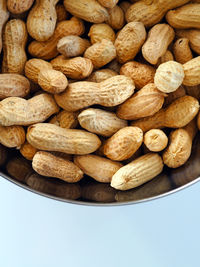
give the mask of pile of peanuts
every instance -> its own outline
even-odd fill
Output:
[[[154,178],[162,172],[164,164],[173,169],[182,166],[190,157],[193,140],[200,126],[199,104],[200,90],[200,0],[132,0],[128,1],[108,0],[24,0],[0,0],[0,52],[2,56],[0,80],[0,144],[6,147],[19,150],[24,157],[32,162],[33,169],[41,176],[57,178],[69,183],[76,183],[86,175],[101,183],[110,183],[113,188],[120,190],[128,190],[139,186]]]

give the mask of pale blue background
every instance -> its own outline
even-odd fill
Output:
[[[200,193],[200,182],[180,192],[161,199],[146,203],[129,206],[103,208],[80,206],[59,202],[39,196],[20,188],[0,177],[0,267],[7,267],[101,267],[127,267],[131,266],[142,267],[200,267],[200,217],[199,213]]]

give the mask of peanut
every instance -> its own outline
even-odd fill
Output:
[[[181,85],[183,81],[185,74],[184,76],[184,71],[182,66],[180,63],[173,61],[168,61],[168,62],[161,64],[156,71],[154,82],[157,88],[162,92],[166,93],[170,93],[176,91]]]
[[[157,129],[152,129],[145,133],[144,138],[144,143],[149,150],[153,152],[159,152],[165,149],[168,143],[168,138],[165,133],[161,130]]]
[[[185,38],[180,38],[174,43],[173,47],[173,51],[176,61],[182,64],[186,63],[187,62],[193,58],[193,55],[189,45],[189,39]]]
[[[124,1],[119,4],[120,8],[124,11],[125,15],[127,11],[130,7],[131,5],[131,3],[127,1]]]
[[[143,24],[139,22],[131,22],[124,26],[122,30],[119,33],[116,39],[115,44],[117,54],[117,58],[120,63],[124,63],[130,60],[133,60],[139,51],[141,47],[145,41],[146,37],[146,31]]]
[[[27,35],[26,24],[21,20],[13,19],[15,20],[11,20],[6,24],[3,35],[3,53],[4,51],[2,66],[2,72],[7,73],[14,73],[23,74],[24,72],[24,68],[27,58],[25,50],[25,46],[27,41]]]
[[[32,165],[33,168],[38,174],[49,177],[54,177],[70,183],[72,183],[80,181],[83,177],[83,173],[80,168],[75,165],[74,163],[64,159],[60,157],[57,157],[51,154],[51,153],[39,151],[40,152],[37,152],[33,158]]]
[[[88,48],[87,49],[84,54],[84,57],[90,59],[92,62],[95,68],[99,68],[102,67],[112,61],[116,56],[116,51],[115,47],[111,41],[109,40],[103,39],[101,42],[93,44],[93,45]]]
[[[6,0],[1,0],[0,3],[0,53],[1,55],[2,45],[2,30],[5,24],[9,17],[9,14],[7,10]]]
[[[99,3],[103,6],[107,8],[112,8],[117,4],[119,0],[98,0]]]
[[[51,38],[44,42],[42,42],[34,41],[29,44],[28,49],[29,53],[34,57],[37,57],[41,59],[47,59],[45,60],[51,59],[57,56],[58,54],[57,48],[57,44],[60,39],[65,36],[72,35],[79,35],[83,34],[84,30],[84,25],[82,21],[74,17],[69,20],[63,21],[58,23],[54,33]]]
[[[21,125],[25,126],[28,125],[39,122],[43,122],[53,114],[58,112],[60,110],[59,109],[54,100],[53,97],[47,94],[40,94],[40,95],[33,97],[28,100],[22,99],[24,98],[14,97],[10,97],[5,99],[0,102],[0,124],[4,126]]]
[[[186,91],[184,87],[182,86],[180,86],[175,92],[169,93],[167,97],[165,99],[164,106],[168,106],[169,105],[174,101],[179,98],[186,95]],[[195,95],[194,97],[196,98]]]
[[[89,81],[99,83],[108,79],[117,75],[118,75],[118,73],[110,69],[100,69],[102,70],[98,70],[92,73],[87,79],[87,81]]]
[[[38,83],[43,90],[50,93],[55,94],[61,93],[62,92],[66,89],[68,85],[68,81],[66,77],[62,72],[50,69],[45,69],[41,71],[40,72],[38,78]]]
[[[61,127],[62,128],[70,129],[76,128],[76,127],[78,124],[78,114],[76,113],[70,112],[63,110],[54,116],[49,122],[50,123],[54,124]]]
[[[120,30],[124,25],[125,23],[125,19],[123,10],[117,5],[116,6],[108,10],[109,17],[106,22],[114,29],[116,30]]]
[[[86,39],[84,39],[78,36],[74,35],[68,35],[70,36],[66,36],[60,39],[57,45],[57,50],[63,55],[67,58],[74,57],[82,55],[85,51],[90,45],[90,42]]]
[[[106,111],[99,109],[90,108],[81,112],[78,117],[79,122],[82,128],[83,128],[93,133],[104,136],[108,136],[108,137],[112,135],[120,129],[127,126],[127,122],[124,120],[117,118],[116,114],[112,112]]]
[[[28,0],[24,1],[20,0],[7,0],[7,7],[10,12],[14,14],[20,14],[25,12],[28,11],[31,7],[34,1],[35,0]]]
[[[0,143],[5,146],[11,148],[20,148],[20,147],[25,141],[25,132],[23,128],[24,127],[18,126],[13,126],[5,127],[0,125],[0,133],[1,131],[0,139]]]
[[[192,145],[192,141],[195,136],[197,132],[197,128],[195,119],[183,128],[177,129],[171,132],[169,139],[170,141],[168,148],[164,151],[163,156],[163,160],[166,165],[171,168],[177,168],[183,165],[187,161],[191,154]]]
[[[92,44],[98,43],[102,41],[104,39],[109,40],[114,43],[115,39],[115,33],[113,29],[108,25],[104,23],[100,23],[102,24],[95,24],[90,27],[90,31],[89,31],[88,35],[90,38]]]
[[[114,60],[110,62],[107,66],[110,70],[114,71],[119,74],[120,72],[121,65],[115,58]]]
[[[166,109],[162,109],[151,117],[144,118],[137,121],[133,121],[131,125],[135,126],[140,128],[145,132],[152,129],[168,127],[171,128],[180,128],[185,126],[197,115],[199,108],[199,103],[195,98],[186,95],[177,99],[169,105]]]
[[[176,33],[177,36],[183,38],[188,38],[189,40],[189,42],[191,49],[199,55],[200,55],[200,30],[191,29],[189,30],[177,30]]]
[[[28,80],[24,76],[17,74],[0,74],[0,100],[4,99],[8,97],[23,97],[27,96],[30,91],[30,84]]]
[[[146,64],[143,64],[135,61],[131,61],[126,63],[121,67],[120,72],[120,74],[132,78],[134,82],[137,89],[141,89],[142,88],[149,83],[153,83],[154,82],[155,70],[153,67]]]
[[[167,13],[166,18],[168,22],[171,26],[175,28],[180,29],[196,28],[200,29],[200,4],[196,3],[192,4],[188,4],[178,8],[175,10],[171,10]]]
[[[169,50],[167,50],[164,55],[160,57],[157,64],[155,65],[158,66],[163,63],[170,61],[174,61],[174,57],[171,51]]]
[[[47,123],[40,123],[29,127],[27,134],[27,140],[30,144],[38,149],[42,150],[51,151],[63,152],[69,154],[77,154],[82,155],[91,153],[95,151],[100,147],[101,143],[100,139],[94,134],[87,132],[83,130],[65,129],[53,124]]]
[[[184,87],[186,91],[187,95],[193,96],[195,98],[199,100],[200,100],[200,85],[196,85],[198,86],[186,86]]]
[[[56,8],[57,22],[57,23],[63,21],[67,19],[69,14],[67,12],[63,4],[57,4],[55,8]]]
[[[195,86],[200,84],[200,56],[196,57],[197,58],[192,59],[183,65],[184,73],[185,73],[185,77],[183,81],[183,84],[187,86]]]
[[[22,156],[28,160],[32,160],[34,156],[37,152],[38,150],[31,145],[26,141],[21,147],[20,150],[20,154],[21,152]]]
[[[108,159],[94,155],[84,155],[82,156],[77,156],[74,158],[74,162],[84,173],[84,174],[88,175],[93,178],[97,181],[103,183],[110,183],[112,177],[123,165],[117,162],[112,161]]]
[[[126,190],[134,188],[139,186],[149,181],[161,173],[163,169],[163,163],[162,159],[158,154],[154,153],[150,153],[143,156],[142,156],[121,168],[113,175],[111,182],[111,186],[119,190]]]
[[[166,95],[158,90],[154,84],[150,83],[145,86],[139,91],[126,101],[118,107],[117,112],[117,116],[122,119],[133,120],[134,120],[154,115],[157,112],[161,109],[164,102],[164,98]]]
[[[93,23],[101,23],[105,21],[108,17],[109,16],[107,10],[103,7],[95,0],[74,0],[72,1],[64,0],[64,5],[67,11],[77,17]]]
[[[68,111],[76,111],[81,109],[92,105],[97,104],[108,107],[116,106],[122,103],[132,95],[134,91],[135,87],[133,81],[129,78],[125,76],[121,75],[117,75],[104,81],[100,83],[86,82],[86,81],[69,84],[68,89],[63,93],[59,95],[55,95],[55,99],[58,105],[64,109]]]
[[[142,48],[142,52],[143,56],[149,63],[153,64],[157,64],[160,57],[162,57],[166,52],[169,45],[173,40],[175,36],[175,32],[174,32],[173,28],[166,24],[157,24],[149,31],[147,39]]]

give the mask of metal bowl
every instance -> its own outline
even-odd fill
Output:
[[[135,189],[124,191],[119,191],[114,189],[108,184],[104,184],[96,182],[90,177],[86,177],[78,183],[74,184],[69,184],[57,179],[43,177],[34,172],[31,166],[31,163],[20,156],[20,153],[15,150],[7,151],[3,146],[0,155],[0,175],[8,180],[25,189],[49,198],[70,203],[86,205],[116,205],[140,203],[141,202],[148,201],[169,195],[187,187],[188,186],[200,180],[200,137],[198,133],[193,144],[192,153],[186,164],[176,169],[170,169],[165,167],[163,172],[157,177],[145,184]]]

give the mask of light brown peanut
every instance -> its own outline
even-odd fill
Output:
[[[116,30],[120,30],[124,25],[125,23],[125,19],[123,10],[117,5],[116,6],[108,10],[109,16],[106,22],[114,29]]]
[[[113,29],[108,25],[104,23],[100,23],[102,24],[94,24],[90,27],[90,31],[89,31],[88,35],[90,38],[92,44],[101,42],[104,39],[109,40],[114,43],[115,39],[115,33]]]
[[[187,125],[183,128],[177,129],[171,132],[169,139],[170,142],[169,145],[163,154],[163,160],[166,165],[171,168],[177,168],[183,165],[187,161],[191,154],[192,145],[192,141],[195,136],[197,132],[196,120],[193,120]]]
[[[169,50],[167,50],[164,55],[160,57],[157,64],[156,63],[157,68],[160,64],[170,61],[174,61],[174,57],[171,51]]]
[[[92,62],[95,68],[100,68],[112,61],[116,56],[116,51],[115,47],[111,41],[109,40],[103,39],[101,42],[93,44],[93,45],[88,48],[87,49],[84,54],[84,57],[90,59]]]
[[[86,129],[90,132],[95,133],[99,135],[106,136],[110,136],[112,135],[120,129],[126,127],[128,123],[124,120],[117,118],[116,114],[112,112],[106,111],[99,109],[90,108],[81,112],[78,117],[79,122],[82,128]]]
[[[59,95],[55,95],[55,99],[58,105],[64,109],[70,111],[76,111],[81,109],[92,105],[97,104],[108,107],[116,106],[122,103],[131,96],[134,92],[135,87],[132,79],[122,75],[118,75],[104,81],[100,83],[88,82],[86,81],[69,84],[68,89],[63,93]]]
[[[101,23],[105,21],[108,17],[109,16],[107,10],[102,6],[95,0],[74,0],[72,1],[64,0],[64,5],[67,11],[77,17],[93,23]]]
[[[66,10],[63,4],[57,4],[55,8],[56,8],[57,19],[57,23],[63,21],[67,19],[69,15]]]
[[[58,23],[54,33],[51,38],[44,42],[40,42],[36,41],[31,42],[28,48],[29,53],[34,57],[37,57],[43,59],[47,59],[45,60],[51,59],[57,56],[58,54],[57,48],[57,44],[60,39],[65,36],[72,35],[79,35],[83,34],[84,30],[85,30],[83,22],[80,19],[73,17],[70,20],[62,21]]]
[[[124,127],[118,131],[112,136],[108,139],[106,141],[104,145],[103,150],[104,153],[109,159],[117,161],[122,161],[127,159],[131,157],[139,148],[142,144],[143,140],[143,133],[141,129],[137,127]]]
[[[3,35],[3,53],[2,72],[5,73],[14,73],[23,74],[24,72],[24,68],[27,58],[25,50],[25,46],[27,41],[27,34],[26,25],[23,21],[18,19],[13,19],[15,20],[11,20],[6,24]]]
[[[94,155],[84,155],[82,156],[75,156],[74,161],[75,164],[87,175],[95,179],[96,181],[104,183],[110,183],[112,177],[123,165],[117,162],[112,161],[108,159]]]
[[[78,36],[74,35],[70,35],[62,38],[58,41],[57,48],[58,51],[67,58],[81,56],[79,55],[83,55],[83,54],[88,47],[90,46],[90,42],[86,39],[84,39]]]
[[[183,81],[183,85],[190,86],[195,86],[200,84],[200,56],[196,57],[197,58],[192,59],[183,65],[184,73],[185,73],[185,77]]]
[[[61,72],[56,70],[49,69],[45,69],[41,71],[40,72],[38,78],[38,83],[43,90],[50,93],[55,94],[61,93],[62,92],[66,89],[68,85],[68,81],[65,75]]]
[[[92,153],[100,147],[101,143],[100,139],[94,134],[87,132],[83,130],[71,129],[65,129],[53,124],[47,123],[40,123],[29,127],[27,134],[27,139],[30,144],[38,149],[42,150],[51,151],[63,152],[69,154],[77,154],[82,155]]]
[[[34,156],[37,152],[38,150],[31,145],[26,141],[21,147],[20,150],[20,154],[21,152],[22,156],[28,160],[32,160]]]
[[[103,6],[107,8],[112,8],[117,4],[119,0],[98,0],[99,3]]]
[[[169,61],[164,63],[163,63],[157,68],[154,79],[154,82],[157,88],[162,92],[166,93],[170,93],[176,91],[181,85],[185,76],[183,67],[180,63],[173,61]]]
[[[59,109],[54,100],[52,96],[47,94],[40,94],[40,95],[33,97],[28,100],[22,99],[24,98],[14,97],[10,97],[5,99],[0,102],[0,124],[4,126],[20,125],[27,126],[25,125],[30,125],[34,123],[41,122],[45,121],[48,118],[59,111]]]
[[[153,83],[154,82],[155,70],[152,66],[145,64],[140,63],[135,61],[131,61],[126,63],[121,67],[120,72],[120,74],[132,78],[134,82],[137,89],[141,89],[142,88],[149,83]]]
[[[13,96],[14,97],[25,97],[30,91],[30,82],[24,76],[17,74],[0,74],[0,100]]]
[[[64,159],[60,157],[57,157],[51,154],[51,153],[39,151],[40,152],[37,152],[33,158],[32,165],[33,169],[39,174],[44,176],[57,178],[70,183],[74,183],[80,181],[83,177],[83,173],[80,168],[75,165],[74,163]]]
[[[62,128],[73,129],[74,127],[75,129],[78,124],[78,113],[73,112],[69,112],[64,110],[57,114],[52,118],[50,119],[49,123],[55,124],[56,125]]]
[[[176,31],[176,35],[181,38],[185,38],[189,39],[189,43],[192,50],[195,51],[199,56],[200,54],[200,30],[191,29],[189,30],[178,30]]]
[[[7,7],[10,12],[14,14],[20,14],[25,12],[29,10],[31,7],[34,1],[35,0],[24,0],[26,1],[18,0],[7,0]]]
[[[152,116],[138,120],[139,121],[134,121],[130,124],[133,126],[139,127],[140,128],[145,132],[152,129],[168,127],[171,128],[180,128],[186,126],[197,114],[199,110],[199,104],[198,100],[190,96],[186,95],[177,99],[169,105],[166,109],[162,109],[158,112]]]
[[[0,143],[5,146],[11,148],[20,148],[20,147],[25,141],[25,132],[23,128],[24,127],[18,126],[11,126],[7,127],[3,126],[0,125],[0,133],[1,131],[0,138]]]
[[[158,129],[152,129],[145,133],[144,138],[144,143],[149,150],[153,152],[159,152],[165,149],[168,143],[168,138],[164,132],[162,130]]]
[[[155,85],[156,84],[150,83],[145,86],[139,91],[126,101],[118,107],[117,112],[117,116],[122,119],[133,120],[134,120],[154,115],[157,112],[162,108],[164,102],[165,94],[159,91]]]
[[[0,53],[1,55],[2,47],[2,30],[5,24],[9,17],[9,12],[8,14],[6,0],[1,0],[0,3]]]
[[[142,156],[121,168],[113,175],[111,182],[111,186],[119,190],[126,190],[134,188],[139,186],[149,181],[161,173],[163,169],[163,163],[162,159],[158,154],[154,153],[150,153],[143,156]]]
[[[133,60],[139,51],[141,47],[145,41],[146,37],[146,31],[143,24],[139,22],[132,22],[127,24],[123,27],[123,28],[119,33],[116,39],[115,44],[117,54],[117,58],[120,63],[124,63],[130,60]]]
[[[87,77],[92,73],[93,69],[93,65],[91,60],[86,58],[81,57],[77,57],[69,59],[65,59],[65,57],[61,55],[52,60],[51,63],[54,69],[60,71],[64,74],[69,78],[79,80],[83,79]]]
[[[174,32],[173,28],[166,24],[157,24],[149,31],[147,39],[142,48],[142,52],[143,56],[149,63],[153,64],[157,64],[160,57],[162,57],[166,52],[169,45],[173,40],[175,36],[175,32]]]
[[[98,70],[92,73],[87,79],[87,81],[89,81],[99,83],[108,79],[117,75],[118,75],[118,73],[110,69],[100,69],[102,70]]]
[[[185,5],[178,8],[174,10],[171,10],[167,13],[166,18],[168,23],[174,28],[181,29],[196,28],[200,29],[200,4],[197,3],[191,4],[192,3]]]
[[[173,48],[173,53],[175,57],[176,61],[182,64],[183,64],[187,62],[193,58],[193,55],[189,45],[189,39],[185,38],[180,38],[174,43]]]

